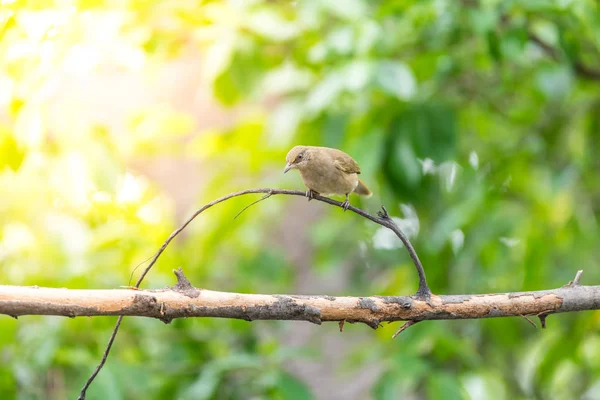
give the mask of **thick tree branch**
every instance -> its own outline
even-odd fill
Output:
[[[178,283],[170,288],[155,290],[136,290],[126,289],[104,290],[79,290],[13,286],[0,286],[0,313],[16,317],[24,315],[87,316],[136,316],[156,318],[167,323],[176,318],[201,317],[233,318],[247,320],[300,320],[320,324],[325,321],[361,322],[375,329],[383,322],[410,321],[407,327],[419,321],[430,320],[469,319],[521,316],[545,316],[558,313],[600,309],[600,286],[586,286],[574,284],[555,289],[529,292],[467,295],[431,295],[430,304],[426,300],[405,296],[338,297],[319,295],[314,296],[249,294],[221,292],[195,288],[187,280],[181,271],[175,271],[178,277]]]

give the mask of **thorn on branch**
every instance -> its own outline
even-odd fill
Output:
[[[352,324],[358,322],[363,323],[368,326],[374,330],[375,330],[380,326],[380,322],[378,320],[372,321],[368,321],[362,320],[358,321],[348,320],[347,322],[351,323]]]
[[[340,332],[343,332],[345,321],[346,320],[340,320],[338,323]]]
[[[573,288],[579,286],[580,286],[580,282],[583,271],[584,270],[578,270],[574,279],[562,287],[565,288]]]
[[[177,268],[179,269],[173,271],[177,278],[177,283],[171,288],[172,290],[183,294],[186,296],[195,298],[199,296],[201,291],[200,289],[194,287],[189,281],[185,275],[181,267]]]
[[[185,275],[181,267],[180,266],[177,270],[173,270],[173,272],[176,276],[177,278],[177,282],[175,286],[173,288],[176,290],[187,290],[192,289],[194,288],[189,281]]]
[[[573,287],[578,286],[580,285],[581,275],[582,277],[583,270],[578,270],[574,279],[571,286]]]
[[[537,327],[534,322],[529,319],[526,315],[519,315],[527,321],[535,328],[537,328]]]
[[[541,325],[542,329],[545,329],[546,327],[546,317],[549,315],[545,313],[538,314],[538,316],[540,320]]]
[[[392,337],[392,339],[396,338],[398,335],[411,326],[415,325],[417,323],[421,321],[409,320],[408,320],[400,327]]]
[[[311,311],[313,310],[307,309],[305,314],[307,318],[306,319],[307,321],[317,325],[321,325],[322,324],[322,320],[320,317],[320,313],[317,309],[317,313],[316,314]]]
[[[364,323],[366,324],[374,330],[378,329],[381,325],[379,320],[376,320],[372,321],[368,321]]]

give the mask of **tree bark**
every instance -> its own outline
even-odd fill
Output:
[[[313,296],[249,294],[212,291],[193,287],[180,270],[175,272],[179,282],[171,288],[155,290],[116,289],[110,290],[82,290],[13,286],[0,286],[0,313],[16,317],[25,315],[86,316],[137,316],[157,318],[167,323],[176,318],[201,317],[233,318],[247,320],[303,320],[318,324],[324,321],[361,322],[376,329],[381,322],[487,318],[518,316],[538,316],[543,320],[548,314],[600,309],[600,286],[583,286],[576,281],[561,288],[529,292],[465,295],[432,295],[428,303],[425,299],[403,296],[337,297],[318,295]]]

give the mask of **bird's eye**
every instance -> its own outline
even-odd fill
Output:
[[[300,160],[303,158],[303,153],[299,153],[301,154],[298,154],[297,159]]]

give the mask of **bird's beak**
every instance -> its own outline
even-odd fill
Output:
[[[289,170],[293,168],[293,165],[288,162],[286,165],[286,167],[284,169],[284,174],[288,172]]]

